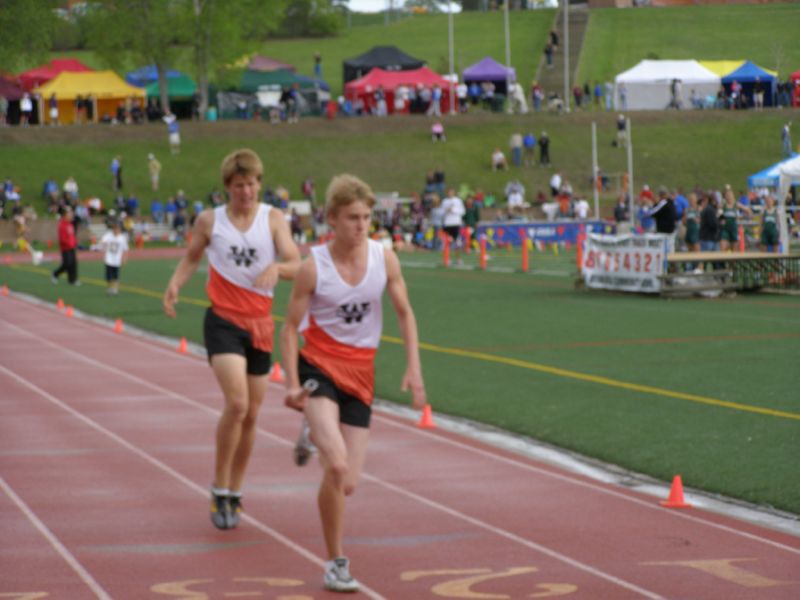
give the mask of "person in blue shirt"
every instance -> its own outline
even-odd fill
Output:
[[[150,207],[151,216],[154,222],[155,223],[161,225],[164,221],[164,207],[162,202],[158,199],[152,199]]]
[[[525,166],[530,166],[535,164],[535,152],[537,145],[537,141],[535,136],[531,132],[527,132],[523,137],[524,161]]]

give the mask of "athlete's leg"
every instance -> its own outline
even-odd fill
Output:
[[[348,473],[347,447],[339,423],[339,405],[328,397],[309,397],[305,410],[305,414],[311,429],[311,437],[319,452],[321,465],[324,471],[318,494],[318,503],[324,536],[329,560],[342,556],[342,546],[344,511],[345,483]]]
[[[268,385],[268,375],[247,375],[248,404],[246,413],[241,425],[241,431],[239,441],[234,454],[230,474],[230,490],[235,493],[241,490],[245,472],[255,442],[257,417]]]
[[[214,482],[214,487],[220,489],[229,489],[231,484],[231,473],[235,454],[240,442],[243,423],[247,415],[249,399],[245,357],[237,354],[229,353],[212,355],[211,366],[222,390],[225,401],[225,406],[218,422],[216,434],[216,456]]]

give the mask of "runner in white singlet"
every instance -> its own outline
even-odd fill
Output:
[[[211,494],[211,520],[220,530],[238,526],[241,508],[241,489],[246,468],[255,439],[257,414],[267,387],[273,344],[274,325],[271,312],[273,290],[279,279],[293,279],[299,267],[300,257],[283,214],[260,203],[260,192],[263,170],[262,162],[254,152],[245,149],[232,152],[222,162],[222,176],[229,200],[226,205],[203,211],[197,218],[185,256],[178,265],[166,289],[163,300],[165,313],[173,318],[180,289],[196,271],[205,251],[208,257],[209,276],[206,290],[211,304],[206,314],[204,325],[204,336],[210,364],[223,392],[225,405],[217,426],[215,471]]]
[[[281,333],[281,352],[286,364],[287,388],[286,405],[304,411],[324,472],[318,495],[318,502],[328,557],[324,578],[325,588],[335,591],[356,591],[360,584],[349,574],[349,560],[343,556],[344,501],[354,490],[365,461],[374,388],[374,359],[382,329],[381,299],[384,289],[388,290],[405,344],[407,367],[401,385],[402,390],[412,390],[412,406],[420,410],[427,403],[419,356],[417,326],[397,257],[393,251],[368,238],[374,194],[364,182],[351,175],[340,175],[333,179],[326,193],[326,219],[335,233],[333,240],[324,246],[314,248],[311,255],[301,266],[294,285],[285,323]],[[306,344],[298,351],[300,331]]]

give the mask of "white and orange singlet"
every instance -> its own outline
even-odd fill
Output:
[[[343,280],[337,270],[327,245],[316,246],[311,249],[316,268],[316,285],[310,300],[309,308],[300,327],[305,343],[300,352],[304,359],[324,372],[339,389],[371,406],[374,395],[374,359],[379,345],[382,328],[382,296],[387,282],[384,249],[380,243],[368,239],[368,261],[365,275],[357,285],[350,285]]]
[[[270,205],[260,204],[255,218],[247,231],[243,232],[236,228],[229,219],[224,205],[214,209],[214,221],[209,244],[206,249],[209,266],[209,272],[206,290],[215,314],[250,333],[254,348],[270,353],[273,348],[274,324],[271,311],[273,290],[255,287],[252,282],[276,260],[276,251],[269,224]]]

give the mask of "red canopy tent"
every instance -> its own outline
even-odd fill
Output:
[[[395,106],[394,97],[396,88],[403,86],[416,89],[422,86],[431,88],[437,85],[442,89],[442,97],[441,102],[442,112],[448,112],[450,99],[451,82],[426,67],[422,67],[418,69],[401,71],[388,71],[378,68],[373,68],[368,74],[345,85],[345,96],[352,101],[361,98],[367,111],[376,103],[373,95],[380,85],[385,93],[388,111],[393,114]],[[457,109],[457,97],[454,103]]]
[[[791,74],[789,78],[794,85],[794,89],[792,91],[792,105],[796,107],[800,107],[800,69]]]
[[[23,92],[19,85],[11,79],[6,77],[0,76],[0,95],[11,101],[19,100],[23,96]]]
[[[21,73],[18,77],[24,91],[29,91],[53,79],[62,72],[89,72],[94,70],[84,65],[80,60],[68,58],[66,59],[53,59],[49,63]]]

